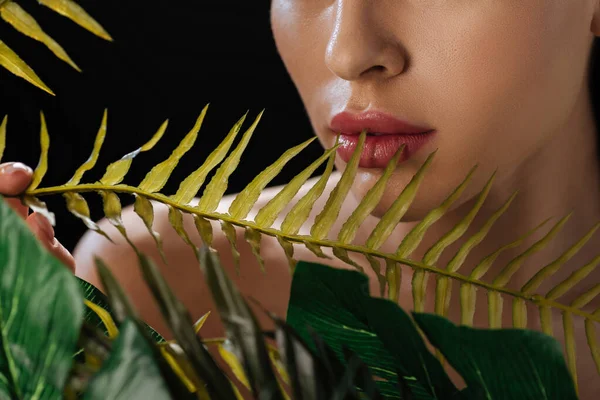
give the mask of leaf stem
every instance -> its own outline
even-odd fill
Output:
[[[522,299],[540,306],[547,306],[565,311],[592,321],[600,323],[600,314],[589,313],[577,308],[548,299],[544,296],[536,294],[527,295],[517,290],[501,287],[448,270],[416,261],[399,257],[394,254],[382,252],[362,245],[346,244],[335,240],[321,239],[316,239],[308,235],[286,234],[277,229],[259,226],[251,221],[236,219],[227,214],[215,212],[203,212],[194,207],[180,204],[174,201],[168,196],[158,193],[149,193],[132,186],[121,184],[111,186],[98,183],[92,184],[81,184],[74,186],[56,186],[36,189],[22,194],[37,197],[69,193],[77,193],[105,191],[142,196],[170,206],[184,212],[217,221],[225,221],[242,228],[251,228],[266,235],[273,237],[281,237],[290,242],[303,243],[307,242],[315,246],[340,249],[393,261],[410,267],[414,269],[429,272],[455,280],[461,283],[466,283],[480,287],[490,291]]]

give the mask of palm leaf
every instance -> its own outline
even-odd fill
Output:
[[[81,72],[80,68],[70,57],[67,53],[52,37],[48,35],[33,17],[14,0],[1,0],[0,5],[0,17],[22,34],[42,43],[58,58],[67,63],[76,70]],[[39,0],[39,3],[68,18],[87,30],[106,40],[112,41],[111,37],[101,25],[96,21],[80,6],[72,0]],[[0,64],[11,72],[50,94],[55,95],[52,91],[18,55],[0,40]]]
[[[84,307],[77,281],[63,265],[42,247],[19,216],[0,198],[0,271],[2,284],[0,290],[0,397],[21,399],[40,398],[59,398],[62,394],[72,363],[72,358],[84,313]]]
[[[412,285],[414,305],[417,311],[425,309],[424,295],[428,277],[433,275],[437,280],[435,309],[438,314],[446,316],[454,284],[459,286],[461,305],[461,323],[471,325],[476,308],[475,296],[476,290],[484,291],[489,299],[488,312],[491,327],[500,327],[504,298],[510,298],[515,314],[511,326],[524,327],[531,318],[539,318],[543,331],[552,334],[552,309],[563,314],[567,357],[573,374],[576,356],[573,341],[572,318],[584,319],[589,351],[600,371],[600,356],[595,331],[600,319],[600,310],[589,312],[584,307],[599,295],[597,286],[568,303],[562,300],[579,288],[600,261],[599,255],[546,293],[538,291],[549,277],[561,271],[568,260],[587,242],[599,226],[594,226],[553,262],[542,268],[532,280],[519,289],[508,288],[513,276],[530,256],[552,244],[552,240],[568,221],[568,215],[558,221],[541,239],[510,262],[495,276],[487,277],[490,267],[500,254],[521,244],[533,234],[540,231],[549,220],[544,221],[523,235],[508,240],[506,244],[482,259],[472,271],[465,271],[464,261],[471,250],[481,242],[514,200],[516,193],[511,194],[472,237],[465,237],[465,232],[484,205],[494,179],[493,174],[480,192],[469,214],[428,250],[421,261],[409,258],[430,227],[444,215],[470,183],[476,169],[472,169],[446,199],[409,232],[394,252],[385,252],[380,249],[412,203],[426,172],[436,153],[430,155],[363,243],[356,243],[354,237],[357,228],[376,202],[392,168],[387,170],[345,223],[338,237],[330,237],[331,226],[339,217],[339,207],[348,194],[348,186],[356,175],[351,162],[314,222],[310,227],[311,235],[300,234],[316,201],[322,196],[332,170],[335,148],[325,149],[324,154],[298,174],[250,219],[248,208],[289,160],[307,146],[308,142],[301,143],[276,160],[235,198],[228,213],[217,212],[217,207],[227,189],[227,182],[238,166],[243,153],[260,120],[262,111],[234,146],[234,140],[242,127],[245,117],[237,121],[224,140],[198,170],[189,175],[173,196],[161,192],[178,162],[193,145],[206,112],[205,107],[195,125],[167,160],[153,168],[139,186],[121,183],[135,156],[141,151],[149,151],[164,133],[165,123],[146,145],[111,165],[100,182],[75,184],[94,163],[101,148],[104,132],[103,121],[89,159],[78,170],[71,184],[49,187],[38,187],[47,169],[49,138],[43,117],[41,133],[42,154],[34,175],[34,183],[22,196],[27,204],[51,216],[40,198],[47,195],[63,195],[69,200],[66,207],[92,229],[100,231],[89,218],[89,209],[83,196],[89,192],[99,192],[105,199],[105,215],[125,235],[119,216],[118,196],[135,196],[135,213],[140,216],[160,248],[160,238],[152,229],[154,219],[152,200],[168,206],[172,226],[198,257],[198,244],[191,240],[183,225],[183,214],[191,214],[202,239],[208,246],[213,242],[212,220],[220,225],[225,237],[231,244],[234,259],[238,258],[237,244],[239,228],[260,264],[264,262],[260,254],[260,241],[264,235],[276,238],[293,269],[295,263],[293,245],[303,245],[321,258],[335,257],[355,267],[360,267],[350,256],[354,254],[365,256],[392,300],[397,300],[404,268],[415,270]],[[285,215],[280,215],[315,171],[327,161],[325,173]],[[437,265],[441,253],[458,240],[461,248],[446,266]],[[536,305],[538,316],[527,316],[524,311],[527,304]],[[193,205],[193,196],[203,191],[197,205]],[[205,185],[208,174],[214,171],[214,177]],[[273,225],[279,217],[283,221],[280,227]],[[0,143],[4,140],[0,126]],[[380,271],[383,262],[386,272]]]
[[[139,330],[139,326],[134,321],[125,321],[122,325],[120,333],[113,346],[110,356],[103,364],[99,372],[93,377],[88,386],[83,399],[89,400],[98,399],[150,399],[172,399],[169,389],[162,376],[152,350],[152,345],[147,342]]]

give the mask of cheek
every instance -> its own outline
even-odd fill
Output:
[[[322,0],[299,1],[295,0],[273,0],[271,10],[271,26],[276,46],[280,56],[304,104],[313,124],[320,118],[319,113],[326,109],[325,96],[322,92],[331,89],[325,86],[332,76],[324,61],[330,26],[330,15]],[[315,132],[319,133],[320,129],[313,125]],[[331,142],[322,144],[330,146]]]
[[[435,97],[431,102],[432,116],[439,119],[439,126],[448,133],[441,138],[440,147],[450,149],[459,147],[464,159],[478,154],[482,162],[495,162],[499,167],[521,161],[547,141],[557,126],[567,118],[584,84],[585,70],[588,50],[584,29],[585,13],[572,7],[541,5],[540,1],[548,4],[546,0],[529,0],[518,7],[511,7],[508,0],[505,4],[485,2],[485,6],[475,6],[471,13],[463,13],[454,20],[450,14],[443,17],[446,23],[431,39],[430,45],[437,50],[425,54],[423,73],[432,78],[426,84]],[[435,37],[449,39],[435,45]],[[517,152],[514,145],[517,140],[519,144]],[[449,150],[455,156],[457,152]]]

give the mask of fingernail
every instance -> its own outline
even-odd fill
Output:
[[[36,214],[35,219],[36,217],[36,222],[40,230],[44,237],[49,243],[53,243],[55,239],[54,234],[55,236],[54,230],[52,226],[48,220],[41,214]]]
[[[13,174],[17,172],[25,172],[29,174],[30,174],[34,173],[32,169],[26,165],[20,162],[10,162],[12,163],[8,163],[0,165],[0,174]]]

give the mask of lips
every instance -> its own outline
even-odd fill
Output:
[[[348,162],[357,146],[359,135],[363,130],[367,130],[367,135],[359,163],[361,168],[385,168],[402,144],[406,145],[398,162],[405,161],[415,154],[418,150],[431,140],[435,133],[435,129],[425,126],[418,126],[380,112],[371,111],[358,114],[344,112],[336,115],[332,120],[330,126],[331,131],[336,135],[340,132],[340,145],[337,152],[344,161]]]

